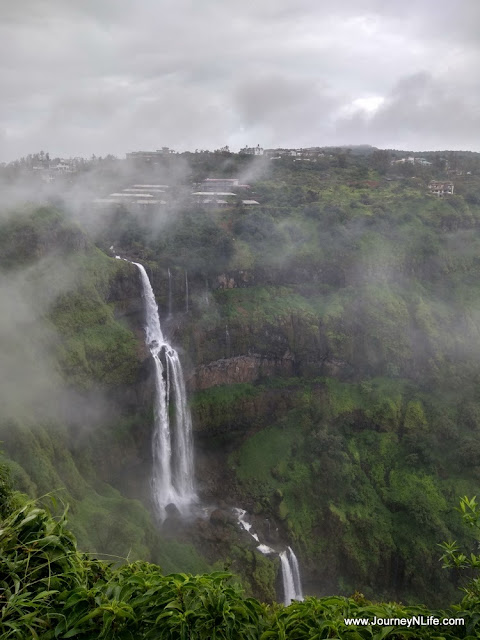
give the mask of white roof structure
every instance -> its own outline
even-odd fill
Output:
[[[140,196],[144,193],[165,193],[165,190],[156,188],[152,188],[143,187],[139,188],[127,188],[122,190],[123,192],[134,193],[138,193]]]
[[[145,206],[146,205],[164,205],[168,203],[163,200],[153,199],[149,199],[143,198],[145,199],[141,199],[129,201],[130,204],[136,204]],[[97,198],[93,200],[93,204],[121,204],[122,200],[117,197],[109,197],[107,198]]]
[[[259,205],[260,203],[258,201],[252,200],[242,200],[242,203],[245,205]]]
[[[138,200],[137,199],[136,204],[146,205],[161,204],[167,204],[167,202],[163,200],[158,200],[154,199],[156,200]]]
[[[168,188],[168,185],[152,184],[135,184],[132,186],[136,187],[145,188]]]
[[[149,193],[142,194],[134,193],[127,193],[121,192],[123,193],[114,193],[110,194],[110,197],[112,197],[139,198],[141,194],[143,198],[154,198],[152,197],[154,196]]]
[[[191,195],[200,196],[234,196],[237,194],[230,192],[217,192],[208,191],[204,192],[195,192]]]
[[[197,201],[200,204],[210,204],[227,205],[231,204],[231,203],[223,199],[217,199],[208,198]]]

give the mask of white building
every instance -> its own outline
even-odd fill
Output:
[[[240,149],[239,153],[242,155],[249,155],[260,156],[264,154],[264,149],[257,145],[257,147],[245,147],[241,149]]]
[[[451,182],[431,181],[429,185],[429,191],[438,197],[443,197],[446,195],[453,195],[454,189],[454,184]]]

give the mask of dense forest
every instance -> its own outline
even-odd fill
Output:
[[[421,153],[427,164],[397,163],[409,152],[326,148],[308,160],[286,157],[273,160],[228,153],[173,154],[154,166],[122,166],[112,158],[38,191],[34,202],[20,204],[19,192],[26,179],[34,182],[26,163],[3,168],[1,178],[16,185],[15,197],[2,206],[0,235],[2,372],[0,437],[5,469],[1,540],[3,597],[14,599],[1,631],[13,639],[20,617],[35,637],[243,637],[248,638],[409,637],[406,631],[389,637],[372,628],[346,629],[343,617],[429,615],[418,603],[444,609],[461,600],[461,590],[476,575],[467,562],[445,552],[444,542],[477,553],[477,527],[467,527],[456,510],[460,497],[476,495],[479,481],[480,377],[480,153]],[[137,269],[114,254],[144,264],[155,292],[164,331],[179,350],[184,367],[193,418],[196,490],[210,517],[182,523],[174,512],[160,527],[151,502],[152,363],[143,340],[143,305]],[[308,600],[285,607],[275,604],[281,587],[279,558],[261,555],[230,513],[233,507],[245,508],[262,539],[295,547]],[[137,182],[169,184],[169,202],[159,210],[139,211],[123,206],[95,207],[92,198]],[[239,199],[225,208],[201,207],[189,197],[193,187],[208,177],[238,177],[259,205],[247,206]],[[474,637],[478,597],[473,586],[456,610],[471,621],[452,637]],[[454,182],[454,194],[439,198],[428,191],[431,179]],[[410,637],[435,637],[431,628]],[[381,600],[408,604],[377,605]],[[68,503],[68,528],[62,514]]]

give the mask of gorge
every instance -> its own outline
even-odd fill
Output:
[[[444,579],[437,546],[444,540],[469,541],[454,513],[457,495],[474,494],[479,476],[477,448],[480,429],[478,394],[478,239],[475,230],[480,211],[469,192],[474,182],[456,188],[453,200],[433,199],[417,181],[380,180],[375,187],[353,180],[362,162],[352,159],[349,168],[305,169],[283,162],[272,165],[271,175],[254,183],[261,209],[175,210],[155,226],[149,216],[118,208],[86,222],[51,206],[21,211],[1,227],[0,248],[5,336],[5,362],[0,439],[16,488],[36,498],[57,489],[70,506],[71,523],[80,549],[155,562],[166,573],[207,571],[227,567],[250,594],[266,602],[283,601],[289,583],[298,600],[292,549],[301,569],[302,592],[317,595],[362,593],[367,597],[432,603],[451,602],[456,594],[455,582]],[[241,529],[231,507],[242,504],[259,542]],[[110,246],[132,262],[108,258]]]
[[[172,504],[186,517],[197,499],[195,494],[193,477],[194,463],[191,414],[187,402],[184,377],[178,354],[165,339],[161,329],[158,308],[150,281],[144,267],[140,263],[132,262],[139,269],[142,286],[142,295],[145,305],[145,341],[154,361],[155,371],[154,427],[152,442],[152,490],[158,518],[161,523],[166,517],[165,508]],[[282,574],[283,598],[286,606],[293,600],[303,600],[303,594],[298,561],[291,547],[277,553],[281,562]],[[252,535],[258,544],[257,549],[266,556],[276,552],[272,548],[261,542],[257,534],[250,532],[251,525],[246,518],[246,511],[234,507],[240,526]],[[171,273],[168,269],[168,315],[171,316]],[[170,397],[172,399],[175,412],[174,429],[170,422]],[[188,302],[188,287],[186,279],[186,299]]]

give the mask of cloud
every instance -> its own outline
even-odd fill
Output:
[[[49,307],[59,294],[70,287],[74,277],[74,272],[67,269],[57,270],[61,263],[55,263],[51,256],[19,271],[0,274],[0,306],[3,311],[0,318],[0,342],[2,346],[2,357],[0,369],[0,418],[4,419],[10,416],[31,418],[35,416],[39,420],[55,416],[62,399],[62,382],[53,355],[58,339],[55,329],[45,319],[45,314]]]
[[[480,53],[476,27],[480,17],[480,4],[464,0],[440,7],[432,0],[424,0],[386,3],[379,0],[343,0],[330,6],[310,0],[219,1],[159,0],[71,0],[21,0],[3,5],[0,16],[0,81],[4,90],[0,111],[0,130],[5,131],[0,149],[0,160],[8,160],[42,148],[61,155],[118,153],[143,146],[155,149],[165,144],[180,149],[213,148],[228,144],[336,144],[354,142],[347,136],[367,135],[364,141],[388,147],[403,139],[415,141],[416,149],[436,144],[433,126],[440,127],[448,108],[458,109],[459,118],[448,117],[449,146],[473,148],[479,130],[472,106],[478,95],[476,68]],[[372,118],[360,107],[373,98],[385,99]],[[426,122],[427,109],[432,109],[435,116]],[[466,140],[466,123],[474,128]],[[426,102],[421,99],[422,90],[428,94]]]
[[[459,92],[460,78],[453,87],[449,74],[433,75],[425,70],[400,79],[372,113],[359,109],[350,116],[338,122],[338,128],[344,136],[349,136],[355,141],[368,140],[377,145],[383,140],[389,139],[392,146],[411,149],[423,149],[472,148],[472,133],[480,130],[480,113],[477,106],[480,99],[480,87],[467,81],[463,86],[463,91]]]

